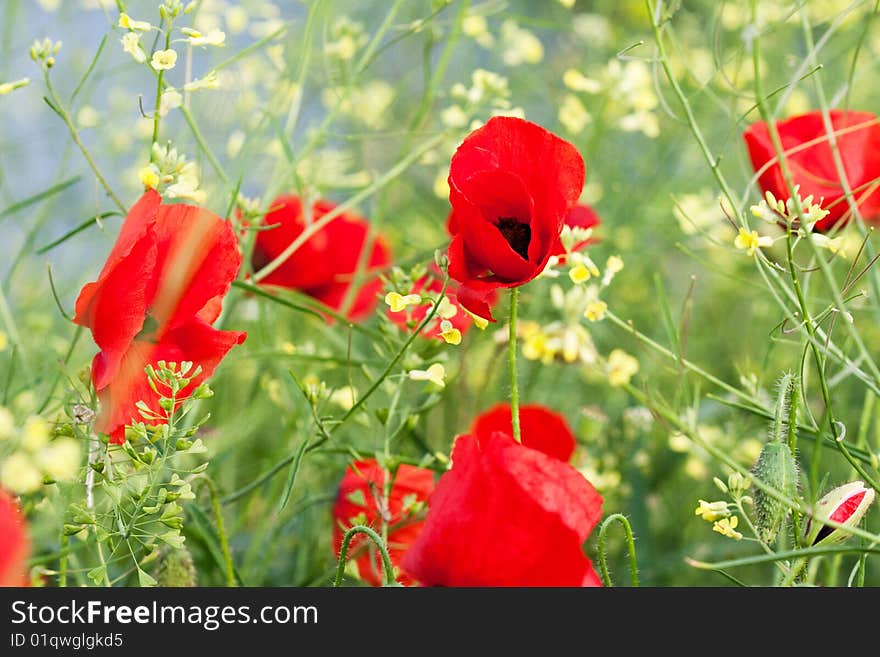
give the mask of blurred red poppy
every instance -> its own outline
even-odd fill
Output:
[[[452,456],[453,468],[441,477],[430,500],[427,518],[421,532],[403,559],[403,569],[422,584],[432,586],[601,586],[600,581],[581,546],[601,516],[602,498],[585,478],[569,464],[518,443],[505,433],[495,432],[488,437],[460,436],[456,441]]]
[[[101,403],[101,410],[95,424],[96,431],[109,434],[113,443],[123,444],[125,425],[142,419],[135,406],[138,401],[144,401],[152,408],[158,408],[158,395],[150,387],[144,368],[161,360],[172,362],[190,361],[203,370],[178,396],[181,400],[213,372],[231,347],[244,341],[245,332],[216,330],[210,325],[218,318],[224,298],[241,264],[236,238],[230,224],[209,211],[195,206],[180,204],[163,205],[158,193],[149,189],[129,212],[114,246],[97,280],[84,286],[77,300],[75,322],[90,329],[100,351],[92,362],[92,380]]]
[[[531,122],[511,117],[493,117],[487,124],[471,133],[458,148],[452,159],[448,181],[453,215],[447,224],[453,235],[449,250],[449,275],[461,283],[458,300],[472,312],[487,319],[492,319],[487,297],[498,287],[517,287],[535,278],[546,266],[550,256],[562,252],[559,238],[566,215],[580,195],[585,177],[584,161],[574,146]]]
[[[26,566],[26,561],[30,548],[24,520],[17,503],[12,496],[0,488],[0,587],[26,586],[28,582]]]
[[[385,500],[385,485],[388,474],[374,459],[360,460],[348,467],[341,483],[333,510],[334,524],[334,548],[338,556],[345,532],[355,525],[378,526],[384,518],[388,525],[388,551],[393,565],[399,568],[402,557],[421,530],[424,523],[419,512],[434,489],[434,474],[431,470],[404,464],[398,467],[392,478],[390,492]],[[360,578],[374,586],[381,586],[383,582],[382,563],[381,556],[370,539],[359,533],[350,542],[348,556],[355,556]],[[410,584],[413,580],[401,572],[396,580],[403,584]]]
[[[526,404],[519,407],[522,444],[566,462],[571,458],[575,448],[575,438],[564,417],[541,404]],[[478,416],[472,425],[471,432],[481,443],[489,438],[494,432],[502,432],[512,436],[512,416],[510,403],[499,403]]]
[[[300,291],[313,297],[334,310],[340,312],[359,265],[359,261],[369,235],[369,222],[351,212],[344,212],[330,221],[306,241],[276,269],[259,282],[265,285],[271,285]],[[252,259],[254,270],[257,271],[281,255],[307,228],[300,198],[293,195],[282,195],[273,202],[271,211],[265,217],[264,224],[267,228],[258,232]],[[356,294],[346,316],[353,321],[364,319],[375,309],[382,284],[375,272],[391,264],[391,253],[382,236],[376,236],[364,269],[365,279]],[[336,208],[333,204],[322,200],[313,204],[311,222],[317,221]]]
[[[822,207],[830,213],[816,224],[816,230],[827,230],[842,220],[847,220],[851,213],[842,188],[826,133],[821,112],[815,111],[777,122],[776,125],[794,183],[800,186],[799,194],[802,198],[812,195],[816,204],[823,198]],[[880,218],[880,195],[877,191],[880,186],[880,126],[875,115],[865,112],[831,110],[830,119],[836,134],[837,145],[846,175],[862,216],[867,220],[875,222]],[[753,167],[760,173],[759,182],[762,189],[785,201],[789,196],[766,123],[759,122],[752,125],[743,133]]]

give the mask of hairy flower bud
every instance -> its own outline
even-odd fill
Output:
[[[753,478],[758,479],[790,498],[796,497],[797,491],[797,465],[787,444],[780,442],[770,442],[765,445],[753,470]],[[762,540],[768,543],[773,543],[789,512],[788,507],[756,486],[754,499],[757,516],[757,524]]]

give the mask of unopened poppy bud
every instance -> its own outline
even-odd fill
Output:
[[[754,477],[788,497],[793,498],[797,493],[797,467],[788,444],[780,442],[770,442],[765,445],[753,470]],[[770,544],[774,541],[789,512],[789,508],[760,488],[756,488],[754,498],[757,517],[757,524],[762,540]]]
[[[806,529],[807,545],[829,544],[844,541],[849,535],[846,531],[822,523],[826,519],[850,527],[856,526],[860,521],[874,500],[875,492],[872,488],[866,487],[862,481],[855,481],[834,489],[819,500],[816,506],[814,517],[809,520]]]
[[[155,574],[159,586],[166,587],[192,587],[197,585],[196,571],[190,551],[185,547],[174,549],[163,547],[160,554]]]

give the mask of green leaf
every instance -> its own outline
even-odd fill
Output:
[[[102,565],[92,569],[87,573],[87,577],[92,580],[96,584],[102,584],[106,576],[106,567]]]
[[[143,570],[138,567],[138,579],[140,587],[155,587],[157,584],[157,580]]]
[[[279,506],[279,511],[283,510],[289,501],[301,462],[309,442],[306,438],[300,445],[297,451],[294,459],[291,465],[283,496]]]

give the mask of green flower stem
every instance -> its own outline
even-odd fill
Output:
[[[330,431],[335,431],[345,424],[353,415],[380,386],[422,331],[433,319],[445,294],[449,280],[447,276],[444,280],[443,285],[435,303],[420,324],[416,327],[376,381],[371,386],[333,427]],[[293,453],[285,457],[266,472],[236,491],[222,498],[221,502],[226,505],[237,501],[276,475],[298,458],[298,453]],[[321,446],[330,437],[328,435],[308,446],[305,452],[310,452]]]
[[[226,586],[231,587],[237,587],[237,582],[234,565],[229,547],[228,539],[223,518],[219,495],[214,481],[206,475],[202,480],[208,487],[212,503],[212,507],[215,517],[215,521],[218,534],[220,541],[220,545],[224,560],[226,580]]]
[[[153,148],[158,142],[161,100],[163,93],[163,84],[165,69],[159,69],[157,77],[157,86],[155,108],[153,118],[153,126],[150,153],[150,161],[153,161]],[[170,49],[170,44],[172,29],[172,19],[169,17],[165,33],[165,45],[164,50]],[[163,26],[160,22],[159,30]]]
[[[519,412],[519,399],[517,377],[517,336],[516,332],[518,297],[518,287],[511,288],[510,301],[509,335],[508,358],[510,384],[511,414],[513,433],[513,437],[516,441],[522,443]]]
[[[88,150],[80,138],[78,133],[68,112],[64,107],[60,99],[57,95],[52,85],[48,70],[46,70],[44,77],[49,98],[49,105],[56,112],[66,125],[71,136],[74,142],[80,150],[96,177],[109,196],[123,215],[127,215],[127,208],[111,188],[108,181],[101,172]]]
[[[706,570],[719,570],[743,566],[760,565],[777,561],[841,554],[880,554],[880,548],[870,547],[824,546],[817,546],[796,550],[783,551],[770,555],[758,555],[725,561],[712,563],[686,558],[687,563],[696,568]],[[797,565],[791,569],[793,573],[796,569]]]
[[[337,587],[341,586],[347,561],[349,546],[354,536],[360,533],[365,534],[373,541],[380,552],[383,563],[383,571],[385,578],[385,585],[391,586],[396,583],[394,571],[387,548],[379,535],[372,529],[363,525],[356,525],[347,531],[343,539],[340,551],[339,560],[333,586]]]
[[[623,514],[617,513],[611,515],[601,524],[598,537],[598,555],[603,584],[607,587],[614,587],[608,567],[605,544],[606,540],[606,533],[613,522],[617,522],[621,524],[625,530],[630,565],[631,583],[633,587],[639,587],[639,581],[637,560],[633,532],[630,524],[628,520]]]
[[[688,101],[671,68],[668,56],[666,52],[657,18],[660,3],[655,4],[652,0],[645,0],[657,49],[657,57],[674,92],[685,112],[687,123],[699,146],[719,186],[722,190],[732,210],[739,215],[733,192],[719,168],[720,160],[712,154],[699,126]]]

